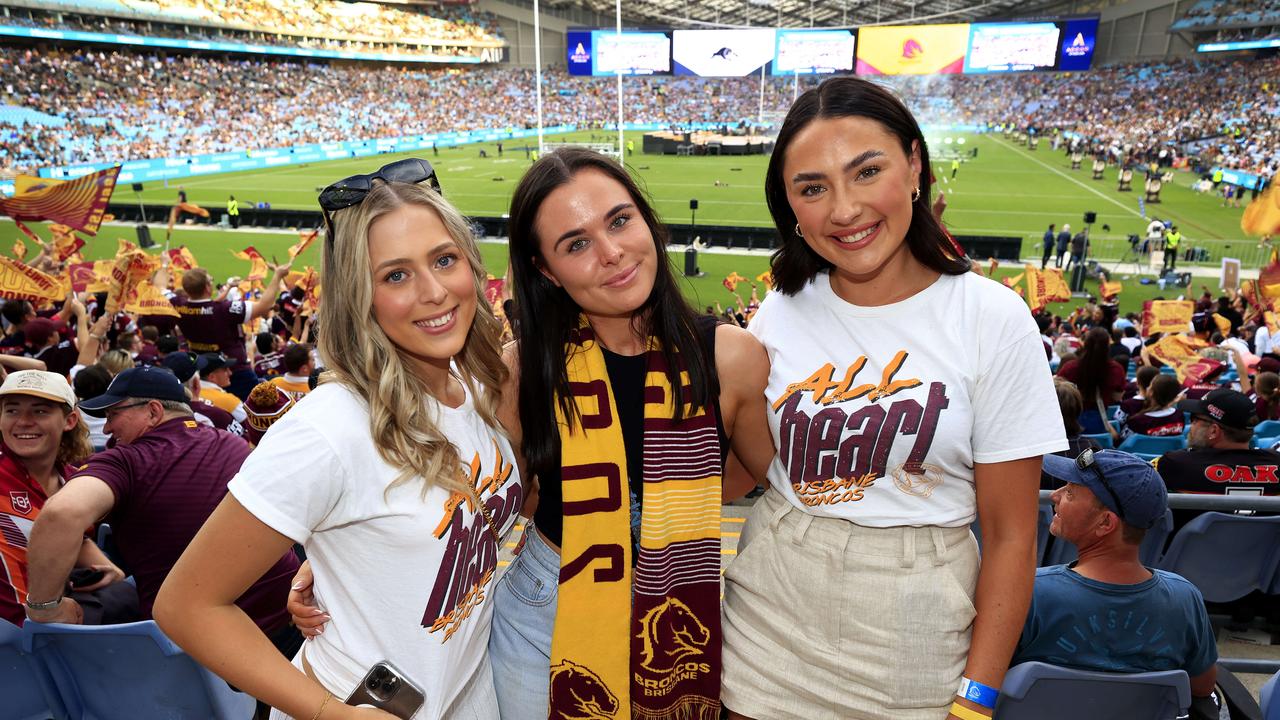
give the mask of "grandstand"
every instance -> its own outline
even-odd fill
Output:
[[[893,89],[919,120],[930,146],[935,194],[946,195],[942,221],[985,274],[1028,293],[1044,256],[1051,271],[1058,263],[1043,245],[1046,229],[1089,228],[1089,250],[1077,284],[1033,309],[1055,372],[1080,359],[1089,329],[1106,327],[1131,399],[1140,365],[1160,366],[1200,395],[1219,384],[1242,389],[1265,406],[1262,375],[1280,371],[1280,269],[1273,229],[1244,221],[1251,202],[1280,201],[1280,3],[1276,0],[1191,0],[863,2],[621,0],[622,32],[615,30],[615,6],[591,0],[100,0],[0,0],[0,190],[11,195],[31,179],[56,183],[120,165],[109,221],[74,249],[57,223],[0,219],[0,250],[6,270],[28,266],[72,285],[74,267],[108,286],[94,261],[116,261],[146,237],[191,252],[218,282],[255,273],[300,248],[294,271],[319,265],[319,245],[298,240],[324,225],[315,197],[329,182],[411,156],[430,160],[447,197],[482,231],[482,258],[494,277],[507,268],[511,195],[526,170],[540,155],[582,145],[617,159],[637,178],[696,271],[681,279],[682,291],[697,308],[745,327],[769,288],[769,253],[780,242],[762,190],[769,155],[722,153],[726,137],[769,151],[794,98],[835,74],[859,73]],[[1147,565],[1179,570],[1204,590],[1233,581],[1244,590],[1210,605],[1217,647],[1255,702],[1280,666],[1280,555],[1252,546],[1219,563],[1205,562],[1183,520],[1210,510],[1227,513],[1213,547],[1229,546],[1236,522],[1264,538],[1280,508],[1280,484],[1256,479],[1220,494],[1174,493],[1172,519],[1142,548]],[[1125,441],[1087,423],[1079,437],[1155,459],[1188,445],[1190,420],[1180,434]],[[1187,337],[1187,355],[1170,360],[1150,324],[1158,301],[1179,302],[1169,337]],[[1053,510],[1041,493],[1039,556],[1044,566],[1069,561],[1075,548],[1047,536]],[[724,561],[731,563],[751,500],[725,506],[721,525]],[[1168,233],[1155,220],[1181,229],[1176,272],[1162,272]],[[1248,443],[1253,449],[1280,447],[1280,426],[1262,425]],[[155,319],[125,311],[106,345]],[[1108,399],[1101,413],[1086,402],[1080,420],[1123,418]],[[665,137],[678,153],[645,153],[645,135]],[[1242,348],[1257,365],[1236,369],[1230,348]],[[282,298],[275,312],[291,319],[300,299]],[[1138,350],[1120,339],[1126,323],[1138,327]],[[263,263],[246,271],[247,245]],[[18,340],[0,353],[32,354]],[[0,648],[23,641],[0,633]],[[192,663],[187,671],[221,682]],[[245,281],[247,298],[264,290]],[[86,297],[94,313],[107,303]],[[492,277],[500,301],[504,278]]]

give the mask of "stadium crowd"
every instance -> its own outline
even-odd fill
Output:
[[[29,546],[0,546],[26,570],[0,592],[6,620],[44,622],[152,616],[181,647],[232,682],[295,716],[320,715],[367,667],[335,669],[332,652],[390,644],[423,676],[446,676],[455,697],[432,697],[431,718],[460,702],[477,718],[537,716],[581,696],[558,685],[563,647],[609,648],[615,689],[667,639],[654,617],[677,612],[699,644],[724,644],[723,669],[651,670],[681,688],[671,701],[769,718],[837,701],[844,717],[902,703],[970,720],[989,719],[1009,658],[1120,672],[1179,668],[1189,675],[1196,719],[1216,717],[1217,646],[1199,588],[1177,575],[1147,567],[1139,555],[1144,536],[1166,517],[1169,491],[1223,493],[1241,486],[1275,494],[1276,452],[1249,449],[1259,417],[1276,406],[1280,364],[1260,301],[1246,293],[1199,299],[1183,334],[1144,332],[1157,317],[1119,316],[1115,302],[1090,303],[1068,317],[1032,315],[1014,292],[976,274],[938,222],[929,164],[903,150],[924,143],[905,105],[882,86],[849,76],[807,92],[792,107],[764,185],[784,242],[765,278],[731,315],[750,332],[698,318],[679,296],[652,209],[625,169],[591,150],[567,148],[536,159],[512,198],[510,260],[519,368],[518,411],[487,390],[506,386],[498,320],[480,300],[485,275],[464,218],[443,199],[432,167],[412,158],[333,184],[319,195],[326,216],[325,265],[362,270],[329,275],[318,327],[305,316],[307,291],[288,282],[290,266],[271,267],[256,298],[198,268],[149,275],[174,313],[140,316],[110,310],[112,295],[72,294],[39,310],[24,299],[4,303],[0,366],[15,370],[0,389],[0,478],[16,488],[0,500],[30,521]],[[805,612],[842,602],[865,580],[869,623],[840,631],[856,660],[808,656],[829,628],[786,646],[797,657],[779,663],[774,639],[801,627],[782,607],[797,602]],[[633,569],[649,651],[631,653],[632,575],[624,571],[620,595],[608,574],[561,572],[561,563],[606,536]],[[770,483],[745,522],[751,545],[720,578],[720,502],[741,493],[743,479]],[[1063,648],[1062,635],[1106,613],[1142,612],[1163,642],[1151,646],[1099,628],[1086,647]],[[1053,542],[1074,547],[1079,562],[1033,569],[1035,486],[1053,490]],[[490,592],[503,535],[525,502],[522,472],[536,472],[540,485],[523,551]],[[586,460],[629,470],[613,501],[583,505],[567,482]],[[862,223],[825,192],[824,179],[851,169],[882,179],[859,191],[881,219]],[[404,563],[347,562],[369,547],[328,533],[354,533],[420,558],[424,548],[441,571],[404,576]],[[85,527],[106,517],[120,539],[119,556],[136,578],[136,605],[101,595],[109,588],[128,593],[124,570],[84,538]],[[1140,436],[1176,440],[1154,468],[1134,455],[1091,447],[1094,421],[1113,442]],[[862,673],[834,696],[795,692],[798,665]],[[687,496],[695,485],[708,490],[679,503],[706,520],[696,530],[670,531],[664,492]],[[556,385],[592,388],[574,421],[560,417]],[[435,600],[367,613],[407,581]],[[645,398],[684,396],[697,403],[669,418]],[[837,441],[853,411],[863,423],[838,453],[813,444]],[[434,467],[453,486],[397,487]],[[402,503],[425,532],[408,532],[383,503]],[[892,357],[866,385],[854,385],[869,358]],[[695,573],[678,585],[657,585],[668,565]],[[528,464],[522,470],[498,419],[514,429]],[[879,622],[901,601],[914,608],[898,625]],[[285,619],[286,595],[295,624],[318,638],[300,655],[301,632]],[[796,601],[787,594],[825,572],[830,578]],[[407,633],[460,631],[450,646]],[[31,265],[61,274],[48,245]],[[358,639],[323,630],[370,622]],[[795,162],[806,182],[796,190],[782,165]],[[824,357],[851,361],[846,370],[812,367]],[[969,522],[984,527],[981,564]],[[610,522],[576,524],[574,517],[606,513]],[[304,547],[315,572],[300,567],[295,544]],[[650,565],[654,543],[673,561]],[[561,434],[561,422],[583,422],[583,432]],[[852,465],[834,476],[825,455]],[[872,238],[860,254],[837,247]],[[847,451],[867,439],[883,452]],[[864,114],[877,104],[891,124]],[[563,362],[565,376],[537,374]]]
[[[467,4],[441,4],[432,6],[429,13],[411,6],[362,2],[350,3],[323,2],[316,0],[283,0],[267,3],[244,0],[164,0],[149,8],[141,4],[100,2],[93,9],[105,15],[86,14],[73,2],[55,2],[45,10],[11,7],[5,21],[37,24],[45,27],[104,32],[135,32],[140,26],[134,23],[146,23],[144,35],[152,36],[154,27],[167,27],[174,37],[189,37],[188,33],[224,30],[255,33],[269,42],[283,44],[296,43],[308,38],[385,44],[390,37],[400,43],[423,45],[454,43],[497,43],[502,39],[496,18]]]
[[[194,25],[179,25],[160,22],[49,13],[25,8],[13,12],[6,20],[8,24],[54,30],[67,30],[127,35],[150,38],[170,38],[188,41],[209,41],[338,51],[373,52],[397,55],[413,55],[476,56],[478,51],[472,40],[459,41],[452,38],[406,38],[401,42],[362,40],[354,40],[342,37],[315,37],[284,35],[266,32]],[[498,39],[485,40],[485,46],[498,45]]]
[[[0,82],[11,104],[50,115],[45,125],[0,124],[0,170],[10,173],[63,164],[129,160],[481,128],[528,127],[534,114],[533,71],[513,68],[424,69],[382,65],[330,65],[198,56],[166,56],[85,48],[49,50],[11,47],[0,50]],[[1103,67],[1089,73],[903,77],[889,81],[920,115],[935,123],[1014,124],[1040,131],[1078,134],[1099,149],[1111,150],[1116,159],[1199,156],[1203,163],[1270,175],[1280,162],[1280,91],[1273,79],[1280,73],[1280,59],[1220,63],[1184,61]],[[634,77],[623,83],[627,121],[677,126],[695,122],[735,123],[758,117],[760,86],[757,78]],[[612,120],[617,105],[614,84],[552,70],[544,73],[544,119],[547,124],[601,125]],[[814,86],[816,79],[771,78],[765,82],[764,108],[772,114],[786,109],[795,93]]]

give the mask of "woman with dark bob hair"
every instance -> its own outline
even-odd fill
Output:
[[[518,409],[517,429],[529,477],[537,477],[538,501],[518,555],[494,591],[495,613],[490,646],[502,718],[512,720],[564,717],[608,716],[617,718],[720,717],[720,506],[723,497],[741,495],[754,484],[726,489],[721,480],[728,451],[761,476],[773,456],[763,405],[768,358],[748,332],[699,314],[683,299],[666,253],[667,231],[628,172],[616,161],[589,150],[566,147],[537,160],[515,189],[510,212],[510,259],[516,305]]]
[[[852,76],[830,79],[796,99],[780,130],[767,172],[764,191],[783,244],[771,260],[775,286],[749,326],[771,358],[765,402],[778,455],[767,471],[769,487],[746,520],[738,553],[725,575],[723,700],[733,718],[813,717],[923,719],[989,716],[1025,619],[1032,591],[1040,458],[1067,446],[1037,323],[1017,295],[976,273],[930,211],[930,165],[925,139],[909,110],[888,89]],[[981,567],[970,523],[981,520],[984,543]]]

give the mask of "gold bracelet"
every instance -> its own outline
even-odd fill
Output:
[[[992,720],[992,716],[973,710],[954,701],[950,708],[949,712],[962,720]]]
[[[333,698],[333,694],[326,690],[326,697],[317,711],[313,716],[311,720],[318,720],[331,699]]]

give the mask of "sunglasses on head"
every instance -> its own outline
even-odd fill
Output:
[[[1124,507],[1096,460],[1094,449],[1085,449],[1076,459],[1077,468],[1081,470],[1092,470],[1110,497],[1118,511],[1118,515],[1122,521],[1125,521]]]
[[[415,184],[426,182],[438,193],[442,192],[437,176],[431,164],[426,160],[415,158],[408,158],[385,165],[375,172],[350,176],[329,185],[320,192],[318,200],[324,216],[328,236],[332,237],[332,223],[329,214],[361,203],[372,189],[374,180],[380,180],[387,183],[396,182]]]

